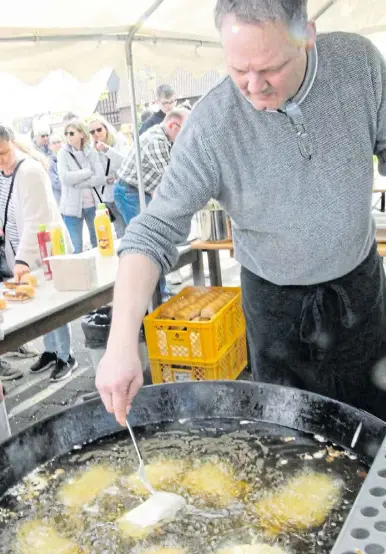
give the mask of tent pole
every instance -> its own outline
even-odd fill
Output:
[[[313,16],[311,20],[314,21],[315,21],[318,19],[326,12],[335,4],[340,0],[328,0],[325,5],[321,7],[317,13]]]
[[[135,25],[131,29],[127,38],[126,45],[126,56],[129,82],[130,92],[132,121],[134,126],[133,131],[135,153],[136,157],[137,175],[139,194],[141,212],[146,208],[146,201],[141,161],[141,155],[139,133],[136,95],[135,86],[135,81],[133,57],[133,49],[132,47],[135,36],[145,22],[165,0],[156,0],[146,12],[141,17]]]
[[[138,116],[137,111],[134,69],[133,62],[132,41],[127,41],[126,53],[129,84],[130,92],[131,112],[133,128],[133,135],[136,161],[140,206],[142,212],[145,209],[146,205],[141,159],[141,154],[139,138]]]

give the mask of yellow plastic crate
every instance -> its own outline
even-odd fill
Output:
[[[160,319],[159,314],[164,307],[178,301],[179,299],[193,294],[196,289],[192,287],[186,287],[176,296],[147,316],[144,320],[149,358],[192,362],[214,362],[233,344],[234,340],[244,332],[246,327],[241,301],[241,287],[208,287],[208,291],[217,290],[221,292],[234,292],[235,296],[208,322],[202,322]]]
[[[150,359],[150,364],[153,384],[157,384],[177,382],[217,380],[235,380],[245,368],[247,364],[247,351],[246,336],[245,331],[227,350],[223,356],[216,362],[212,363],[204,363],[190,364],[167,360],[158,360]]]

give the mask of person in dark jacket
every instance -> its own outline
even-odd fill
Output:
[[[157,105],[159,106],[159,110],[152,115],[143,123],[139,132],[140,136],[144,133],[149,129],[155,125],[160,124],[163,122],[166,115],[168,113],[175,108],[177,103],[176,94],[173,88],[168,85],[164,84],[157,87],[156,93],[157,99]]]

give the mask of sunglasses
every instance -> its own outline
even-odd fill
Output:
[[[104,130],[103,129],[102,127],[98,127],[97,129],[93,130],[90,131],[90,134],[93,135],[96,133],[100,133]]]
[[[64,133],[66,137],[68,136],[73,137],[75,136],[75,132],[73,131],[67,131]]]

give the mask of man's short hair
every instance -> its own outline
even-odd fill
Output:
[[[271,21],[275,22],[278,21],[283,22],[290,26],[305,26],[308,20],[307,9],[308,0],[217,0],[215,11],[215,22],[218,29],[221,29],[224,17],[233,13],[240,22],[252,24],[259,24]]]
[[[164,121],[165,125],[171,121],[183,122],[190,115],[190,111],[186,108],[182,107],[179,107],[172,110],[168,113],[166,115]]]
[[[171,98],[176,95],[176,94],[174,90],[171,86],[166,84],[161,84],[163,85],[158,86],[156,90],[156,96],[158,100],[163,99],[169,100]]]

